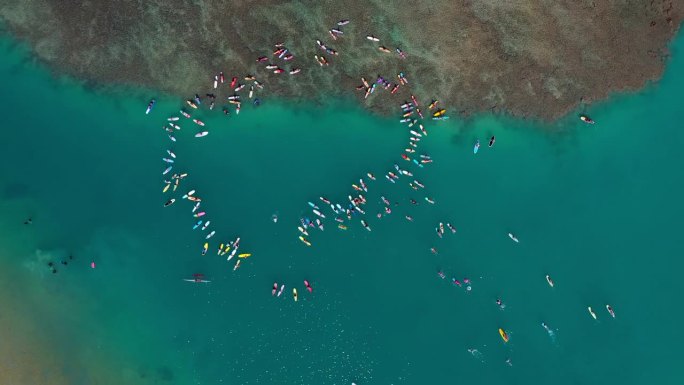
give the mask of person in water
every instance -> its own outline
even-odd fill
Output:
[[[24,225],[28,225],[32,224],[32,219],[30,216],[25,222],[24,220]]]

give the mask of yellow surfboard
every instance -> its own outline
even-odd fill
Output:
[[[499,333],[504,342],[507,343],[509,340],[509,338],[507,334],[504,330],[505,329],[499,328]]]

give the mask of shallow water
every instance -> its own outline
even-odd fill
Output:
[[[490,116],[425,125],[430,135],[422,140],[418,151],[430,154],[435,162],[420,170],[400,158],[409,131],[392,119],[373,118],[344,102],[317,110],[280,104],[266,98],[261,108],[245,107],[239,116],[225,117],[219,112],[199,111],[211,134],[195,140],[196,126],[185,120],[173,146],[160,128],[168,114],[177,114],[181,101],[165,96],[148,117],[142,113],[149,97],[145,91],[104,93],[86,89],[67,79],[55,79],[26,59],[26,52],[4,40],[0,75],[7,91],[0,96],[5,112],[0,140],[0,253],[3,308],[16,309],[2,322],[22,322],[34,332],[35,349],[54,352],[53,359],[34,371],[56,383],[145,384],[409,384],[445,382],[510,383],[676,383],[681,332],[676,329],[684,312],[672,302],[683,286],[677,277],[684,246],[677,240],[684,182],[681,172],[680,94],[684,82],[683,37],[672,44],[673,58],[662,81],[635,95],[620,95],[587,111],[598,123],[587,127],[572,116],[551,126]],[[297,238],[298,217],[312,215],[306,201],[318,202],[320,194],[342,204],[353,191],[349,186],[370,171],[375,174],[364,209],[373,232],[364,231],[356,217],[345,232],[337,229],[328,208],[325,232],[310,230],[313,247],[307,248]],[[161,172],[168,147],[178,155],[175,169],[189,172],[175,196],[196,188],[216,234],[205,257],[200,255],[205,233],[192,229],[191,204],[181,199],[166,209]],[[254,254],[233,273],[233,262],[216,255],[217,244],[242,237],[241,251]],[[411,170],[427,190],[412,191],[405,176],[395,186],[383,179],[394,163]],[[398,203],[391,215],[377,220],[381,194]],[[433,231],[438,222],[452,222],[459,231],[439,239]],[[213,281],[206,285],[181,281],[198,272]],[[288,288],[280,299],[269,295],[274,280]],[[471,279],[472,291],[452,285],[451,277]],[[496,329],[505,327],[511,340],[503,345]],[[540,325],[543,320],[555,331],[555,343]],[[618,317],[612,320],[603,307],[610,302]],[[476,156],[471,150],[476,138],[484,144]],[[55,261],[59,273],[51,274],[46,262]],[[291,288],[298,287],[300,302],[292,301]],[[498,137],[493,149],[485,145],[490,135]],[[304,278],[314,286],[313,295],[304,290]],[[590,318],[586,306],[594,307],[599,320]],[[438,202],[433,207],[422,200],[427,194]],[[555,289],[546,285],[545,274],[553,276]],[[516,233],[521,243],[510,242],[507,232]],[[505,310],[496,307],[495,298],[504,300]],[[473,357],[467,349],[478,349],[482,357]],[[21,225],[28,215],[34,225]]]

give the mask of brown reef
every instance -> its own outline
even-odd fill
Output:
[[[535,0],[521,1],[487,0],[371,1],[177,0],[121,1],[1,0],[0,17],[8,31],[30,45],[37,56],[58,71],[96,82],[139,85],[183,96],[209,90],[213,75],[223,70],[227,76],[253,74],[265,84],[264,94],[299,99],[353,96],[370,109],[386,110],[410,95],[405,88],[392,97],[373,95],[365,101],[362,92],[354,90],[363,76],[372,81],[379,74],[396,82],[396,74],[402,70],[411,82],[412,92],[422,100],[438,97],[450,110],[465,113],[489,110],[545,119],[557,118],[581,103],[603,98],[613,91],[636,89],[661,76],[667,54],[667,44],[681,25],[683,0]],[[303,71],[296,75],[274,74],[254,59],[265,54],[277,65],[272,55],[274,43],[283,41],[296,57],[283,68],[300,67]],[[339,52],[339,56],[327,56],[332,64],[321,68],[313,59],[324,52],[315,44],[318,38]],[[334,41],[328,32],[339,19],[351,19],[340,39]],[[408,56],[402,61],[394,51],[399,46]],[[369,33],[381,39],[377,44],[366,39]],[[379,44],[391,49],[391,54],[379,51]]]

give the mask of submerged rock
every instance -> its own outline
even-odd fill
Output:
[[[390,98],[373,96],[367,99],[354,90],[362,76],[372,80],[379,74],[396,83],[396,74],[403,70],[411,82],[412,91],[421,101],[439,97],[444,105],[463,113],[489,110],[548,119],[558,117],[584,100],[604,99],[610,91],[638,88],[661,75],[668,41],[680,26],[682,14],[675,1],[627,2],[622,1],[514,2],[491,0],[456,2],[445,0],[401,2],[337,0],[316,2],[263,0],[250,2],[209,0],[199,2],[154,0],[145,2],[109,1],[66,2],[57,0],[6,0],[0,8],[0,16],[12,33],[29,43],[37,56],[61,72],[104,84],[111,82],[139,85],[182,95],[192,95],[198,90],[209,89],[214,75],[223,70],[228,77],[254,74],[267,85],[264,94],[300,99],[319,100],[332,96],[354,96],[370,109],[383,112],[396,107],[396,102],[410,97],[405,87]],[[274,43],[283,41],[294,56],[283,69],[301,68],[299,75],[275,74],[256,61],[261,55],[273,60]],[[316,43],[317,38],[335,48],[326,54]],[[325,55],[330,65],[318,66],[313,55]],[[349,25],[337,26],[339,19],[350,19]],[[330,28],[342,30],[334,41]],[[399,57],[395,48],[400,48],[407,58]]]

